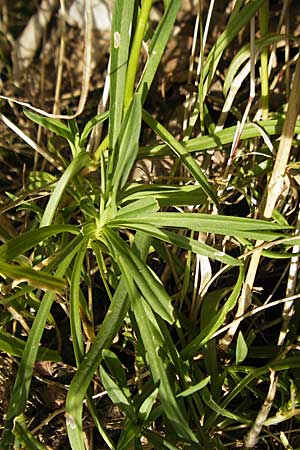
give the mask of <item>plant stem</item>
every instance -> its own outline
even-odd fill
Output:
[[[152,5],[152,0],[143,0],[142,5],[133,41],[129,59],[126,80],[125,86],[124,105],[124,113],[126,112],[129,106],[133,96],[135,82],[138,65],[139,58],[143,39],[148,21],[149,16]]]
[[[268,48],[265,46],[261,53],[261,96],[262,116],[263,120],[268,120],[269,105],[269,101],[268,70]],[[269,5],[269,0],[265,0],[260,9],[259,14],[260,25],[261,35],[262,38],[268,34]]]

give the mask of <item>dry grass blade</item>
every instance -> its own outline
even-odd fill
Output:
[[[84,58],[81,93],[79,101],[76,112],[72,115],[54,114],[48,113],[42,109],[37,108],[26,102],[23,102],[10,97],[1,95],[0,98],[17,104],[34,111],[46,117],[58,119],[64,119],[68,120],[73,119],[80,115],[84,110],[89,90],[89,84],[91,76],[92,68],[92,60],[91,62],[92,54],[92,17],[91,0],[86,0],[85,7],[85,24],[84,53],[83,60]]]
[[[12,122],[7,118],[4,114],[0,113],[0,118],[6,126],[10,128],[13,131],[25,142],[44,158],[49,162],[54,165],[60,170],[62,169],[62,168],[61,164],[54,159],[49,153],[34,141],[28,136]]]
[[[286,295],[287,297],[295,295],[296,290],[298,277],[299,259],[300,245],[294,245],[292,249],[292,253],[296,256],[292,256],[291,260],[288,278],[287,284]],[[278,341],[279,346],[283,344],[287,335],[290,321],[295,312],[294,306],[294,302],[292,300],[284,304],[282,315],[283,321]],[[295,235],[299,235],[300,225],[300,213],[299,211]]]
[[[37,49],[40,45],[42,38],[44,32],[58,3],[58,0],[43,0],[40,5],[38,11],[29,21],[25,29],[14,45],[14,48],[12,54],[13,66],[14,80],[17,85],[21,77],[22,72],[28,68],[33,59]]]
[[[275,378],[275,371],[271,369],[270,378],[270,383],[268,393],[263,405],[257,416],[255,421],[249,432],[247,434],[245,438],[245,448],[254,448],[258,442],[261,431],[264,423],[267,418],[273,403],[276,394],[277,378]]]
[[[282,132],[279,146],[272,174],[267,189],[267,198],[263,214],[264,219],[271,219],[274,209],[283,189],[285,172],[288,162],[293,139],[296,121],[300,110],[300,95],[299,91],[300,79],[300,55],[299,53],[296,65],[294,78],[289,99],[287,113]],[[251,304],[252,291],[261,255],[261,251],[259,248],[252,256],[250,262],[245,283],[239,302],[236,318],[242,316]],[[239,325],[233,325],[224,338],[221,344],[223,348],[227,349]],[[259,240],[257,244],[257,248],[264,242]]]
[[[65,53],[65,13],[66,15],[64,0],[60,0],[60,8],[61,10],[59,27],[61,36],[60,41],[60,46],[58,60],[58,66],[56,82],[55,91],[55,95],[53,107],[53,114],[55,115],[59,114],[60,108],[60,96],[62,81],[63,70]]]

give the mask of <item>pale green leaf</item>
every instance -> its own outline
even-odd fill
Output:
[[[212,377],[208,376],[196,384],[191,386],[185,390],[176,395],[178,396],[176,397],[187,397],[201,390],[210,382],[211,378]]]
[[[65,287],[65,281],[48,273],[34,270],[30,267],[10,264],[4,263],[0,261],[0,273],[5,276],[13,280],[21,282],[25,281],[32,286],[45,290],[56,291],[54,292],[62,291]]]
[[[236,348],[236,364],[238,364],[242,362],[246,359],[248,352],[248,347],[244,338],[242,331],[239,331]]]

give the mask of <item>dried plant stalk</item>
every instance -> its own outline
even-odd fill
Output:
[[[290,154],[296,121],[300,110],[300,95],[299,91],[300,79],[300,53],[297,59],[293,83],[289,99],[286,117],[274,166],[270,180],[267,189],[267,198],[263,214],[263,219],[271,219],[275,207],[284,187],[284,178]],[[260,248],[252,254],[243,290],[239,302],[236,318],[242,316],[251,304],[252,291],[261,255],[261,247],[262,241],[258,241],[255,245]],[[223,348],[228,348],[238,327],[238,323],[235,323],[229,330],[227,334],[221,342]]]

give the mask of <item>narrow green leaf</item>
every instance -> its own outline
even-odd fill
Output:
[[[0,247],[0,259],[4,262],[9,262],[13,260],[18,256],[24,253],[46,239],[52,236],[63,233],[79,234],[80,230],[76,226],[64,224],[64,225],[58,224],[60,225],[53,225],[45,227],[42,229],[35,230],[27,232],[6,242],[5,244]]]
[[[248,353],[248,349],[247,344],[244,338],[242,331],[239,331],[236,348],[236,363],[237,365],[242,362],[246,359]]]
[[[211,259],[219,261],[225,264],[234,266],[238,266],[242,264],[242,262],[234,258],[219,250],[217,250],[197,240],[193,239],[168,231],[160,229],[150,224],[129,225],[127,228],[130,228],[143,231],[148,234],[152,237],[156,238],[164,242],[170,243],[180,248],[184,248],[195,253],[205,256],[210,257]],[[121,224],[119,228],[123,228]]]
[[[159,210],[159,206],[157,201],[152,197],[147,197],[135,201],[119,209],[115,217],[114,218],[124,219],[133,217],[134,218],[138,216],[142,216],[146,214],[151,214]]]
[[[86,152],[80,152],[73,160],[64,172],[61,178],[58,182],[49,200],[40,223],[40,228],[50,225],[53,219],[62,196],[73,177],[84,167],[91,163],[91,160],[89,156]]]
[[[202,188],[197,185],[177,186],[179,185],[161,185],[157,184],[149,185],[145,185],[137,183],[131,183],[125,187],[121,196],[122,203],[132,202],[139,199],[144,198],[152,197],[157,200],[161,207],[172,206],[178,206],[199,205],[204,204],[206,200],[206,196],[203,192]]]
[[[101,381],[108,395],[111,399],[113,403],[119,407],[125,414],[126,417],[133,421],[137,420],[134,408],[129,399],[125,394],[121,387],[118,386],[115,382],[108,374],[101,365],[99,370]]]
[[[293,257],[298,256],[299,258],[300,254],[300,253],[287,253],[283,252],[271,251],[263,250],[262,253],[263,256],[267,258],[274,259],[290,259]]]
[[[30,110],[26,109],[24,109],[24,114],[32,121],[43,127],[48,130],[62,137],[71,142],[75,141],[74,140],[74,137],[71,132],[69,128],[62,122],[58,119],[45,117],[38,114]]]
[[[109,114],[109,112],[108,111],[101,114],[98,114],[88,121],[85,126],[81,134],[79,144],[82,148],[83,147],[90,133],[94,127],[98,124],[102,123],[108,118]]]
[[[102,353],[103,360],[104,360],[111,373],[115,378],[117,381],[119,386],[126,391],[128,390],[128,394],[129,396],[129,392],[127,382],[127,378],[123,367],[119,359],[116,354],[111,351],[107,349],[104,349]]]
[[[243,27],[247,25],[251,18],[255,16],[256,11],[260,8],[264,0],[253,0],[247,3],[240,11],[234,13],[232,20],[230,20],[230,26],[226,27],[226,28],[210,51],[203,68],[203,79],[205,79],[203,90],[203,98],[205,98],[216,71],[218,65],[222,55],[224,51],[228,46],[233,39],[237,36],[239,32]]]
[[[250,383],[261,378],[265,374],[269,374],[270,368],[276,370],[276,371],[296,369],[298,370],[300,367],[300,360],[298,356],[293,357],[287,357],[282,360],[276,359],[270,362],[266,365],[258,368],[254,367],[246,367],[235,366],[234,371],[244,371],[248,372],[247,375],[242,378],[240,382],[237,383],[228,395],[226,395],[223,401],[220,405],[222,409],[225,409],[233,399],[237,397]],[[209,430],[217,423],[218,413],[208,418],[205,424],[205,429]]]
[[[136,285],[153,310],[165,320],[170,323],[174,323],[173,308],[170,297],[160,282],[155,278],[146,265],[136,254],[128,249],[127,244],[112,230],[106,229],[102,231],[105,234],[107,247],[111,249],[114,259],[120,266],[123,276],[125,272],[130,271]]]
[[[12,294],[2,295],[0,298],[0,305],[6,305],[12,302],[20,297],[25,297],[28,293],[32,292],[33,288],[30,286],[23,286],[17,290],[18,291]],[[39,308],[34,308],[37,309]]]
[[[232,236],[258,240],[259,239],[268,241],[280,238],[283,234],[279,232],[284,229],[291,229],[293,227],[285,226],[270,222],[261,220],[236,217],[232,216],[216,215],[198,213],[154,212],[151,214],[146,214],[134,217],[134,213],[132,213],[131,218],[119,221],[117,216],[109,222],[110,227],[129,228],[134,228],[139,225],[151,225],[158,228],[164,227],[173,228],[183,228],[198,231]]]
[[[150,127],[162,138],[175,154],[182,162],[194,177],[208,197],[212,200],[214,204],[218,207],[219,203],[216,195],[210,185],[205,175],[200,168],[198,164],[195,160],[189,153],[183,145],[175,139],[171,133],[157,121],[147,112],[143,109],[143,119],[147,124]]]
[[[158,67],[161,61],[162,56],[172,30],[176,15],[180,5],[180,0],[171,0],[169,3],[164,14],[159,23],[151,40],[148,50],[148,59],[147,64],[138,86],[137,92],[140,92],[142,96],[142,103],[143,105],[150,90],[151,85]]]
[[[187,359],[191,358],[194,354],[198,352],[200,348],[208,342],[214,334],[222,325],[227,315],[235,306],[240,293],[240,292],[244,278],[244,272],[243,267],[240,267],[238,280],[234,287],[232,292],[228,299],[224,305],[216,315],[211,320],[207,326],[201,331],[199,335],[195,338],[182,350],[181,355],[183,359]]]
[[[241,69],[241,67],[250,57],[250,44],[247,44],[242,47],[234,57],[231,62],[226,75],[223,86],[223,90],[225,97],[226,97],[236,75]],[[255,43],[256,54],[260,53],[262,49],[266,47],[281,41],[285,39],[289,39],[293,40],[298,39],[292,35],[284,34],[271,34],[256,40]]]
[[[212,149],[232,143],[236,132],[236,126],[225,128],[217,133],[190,139],[186,142],[181,142],[181,144],[189,153],[198,152],[205,152]],[[261,133],[258,127],[260,127],[269,135],[279,135],[282,131],[284,120],[280,118],[267,120],[256,122],[256,126],[250,123],[245,125],[239,140],[248,140],[256,137],[260,137]],[[173,155],[173,152],[168,145],[162,144],[156,144],[158,145],[148,146],[140,149],[138,158]],[[297,121],[295,128],[295,134],[300,132],[300,121]],[[228,151],[231,150],[229,146]]]
[[[110,99],[109,122],[109,144],[110,148],[114,148],[120,132],[123,113],[124,91],[129,54],[131,34],[131,28],[133,20],[134,6],[134,0],[128,0],[125,2],[122,0],[116,0],[115,2],[112,22],[111,43],[110,58],[111,56],[110,71]]]
[[[213,415],[221,415],[237,422],[243,423],[248,425],[252,424],[252,420],[237,415],[226,409],[222,407],[216,402],[213,399],[207,388],[206,388],[201,391],[201,396],[204,402],[210,407],[213,412]]]
[[[209,382],[210,382],[211,378],[212,377],[208,376],[202,380],[198,383],[190,387],[178,394],[177,395],[176,397],[187,397],[201,390],[205,387],[206,387]]]
[[[171,387],[166,368],[159,354],[159,345],[155,338],[151,323],[155,322],[154,314],[151,310],[138,294],[133,281],[129,274],[125,272],[124,277],[126,281],[127,288],[130,293],[132,308],[137,322],[151,370],[154,383],[158,385],[160,400],[164,411],[178,437],[184,438],[187,442],[199,442],[193,432],[190,428],[183,414],[182,408],[176,400],[174,393]],[[150,322],[149,317],[152,316]]]
[[[99,331],[89,351],[85,356],[72,380],[66,400],[66,411],[68,436],[73,449],[80,450],[85,450],[83,438],[82,421],[82,415],[83,401],[90,383],[98,366],[101,362],[102,352],[104,348],[109,348],[121,325],[128,311],[129,305],[129,301],[126,288],[124,281],[121,280],[114,294],[109,310],[106,315]],[[146,260],[150,243],[148,237],[141,233],[137,233],[134,242],[135,251],[139,254],[142,260]]]
[[[222,406],[226,407],[246,386],[254,380],[260,379],[264,374],[269,374],[271,368],[277,371],[282,371],[294,369],[298,369],[300,366],[300,361],[298,356],[290,356],[292,357],[287,357],[282,360],[276,358],[272,361],[261,367],[251,367],[238,366],[232,369],[235,372],[246,372],[247,374],[233,389],[224,399]]]
[[[119,136],[111,152],[111,157],[109,163],[107,182],[107,195],[110,195],[115,201],[119,190],[123,188],[127,180],[137,156],[139,147],[139,140],[141,125],[141,100],[139,95],[135,94],[123,121],[121,127]]]
[[[15,418],[13,432],[16,437],[21,444],[23,444],[24,448],[27,450],[46,450],[44,446],[37,440],[34,437],[30,432],[26,424],[25,419],[23,413]]]
[[[9,450],[12,437],[11,432],[14,418],[25,411],[32,375],[33,368],[37,357],[40,342],[50,311],[53,302],[56,295],[52,292],[46,292],[39,308],[27,339],[20,363],[11,397],[6,419],[5,429],[2,434],[2,438],[1,443],[3,450]],[[63,260],[56,272],[55,275],[59,277],[63,276],[77,251],[82,239],[80,235],[65,247],[64,252],[65,252]]]
[[[80,362],[83,358],[84,350],[82,333],[80,311],[80,281],[82,268],[85,255],[88,243],[88,239],[84,239],[78,249],[72,272],[70,287],[70,319],[71,333],[74,352],[77,366],[79,366]]]
[[[72,448],[78,450],[85,450],[83,439],[82,421],[81,417],[82,415],[83,401],[91,381],[98,366],[101,361],[102,350],[110,346],[118,331],[128,310],[129,303],[126,290],[123,283],[120,282],[112,300],[109,310],[93,343],[91,348],[84,358],[79,366],[78,370],[72,380],[66,400],[67,426],[69,438]]]
[[[98,219],[99,217],[99,212],[96,208],[93,201],[90,196],[85,196],[80,200],[80,204],[79,206],[80,210],[84,213],[85,216],[89,218],[90,217],[94,219]]]
[[[117,450],[127,450],[131,448],[132,448],[131,443],[138,438],[139,434],[140,434],[139,429],[139,428],[135,423],[131,422],[130,423],[125,425],[125,429],[122,432],[117,446]]]
[[[154,447],[157,450],[178,450],[178,447],[172,443],[167,439],[158,433],[152,431],[147,430],[143,431],[143,434],[149,441]]]
[[[146,398],[142,404],[139,409],[138,416],[140,421],[144,423],[147,421],[151,413],[151,411],[156,400],[158,395],[159,389],[155,388],[151,394]]]
[[[27,281],[30,285],[44,290],[48,290],[57,292],[63,290],[65,286],[65,281],[57,277],[51,275],[45,272],[37,271],[30,267],[20,266],[4,263],[0,261],[0,273],[5,276],[16,281]]]
[[[21,357],[23,353],[25,346],[26,342],[8,333],[1,329],[0,330],[0,350],[17,357]],[[53,361],[57,362],[61,361],[61,357],[57,351],[49,349],[45,347],[39,347],[37,355],[37,361]]]

